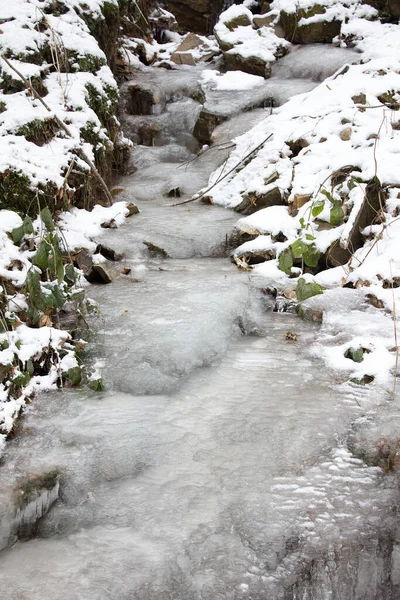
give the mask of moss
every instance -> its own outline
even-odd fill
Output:
[[[225,22],[226,27],[231,31],[235,29],[240,26],[246,26],[251,25],[251,22],[247,14],[242,14],[234,18],[229,21]]]
[[[98,91],[96,87],[91,84],[86,84],[87,96],[87,101],[89,106],[98,116],[102,125],[108,130],[110,134],[111,139],[116,130],[115,115],[117,109],[119,94],[118,89],[108,85],[105,85],[103,89],[104,93],[103,94]]]
[[[17,505],[22,508],[39,497],[43,492],[52,490],[58,483],[60,475],[60,469],[55,468],[41,475],[30,475],[21,483],[15,488],[14,493]]]
[[[87,72],[95,74],[101,67],[107,64],[106,60],[102,57],[97,56],[89,54],[81,55],[75,52],[70,52],[70,50],[67,54],[68,60],[69,65],[72,72]]]
[[[60,129],[55,119],[43,119],[45,120],[36,119],[18,128],[15,132],[16,135],[20,135],[25,137],[27,141],[32,142],[39,146],[42,146],[50,141],[60,130]]]
[[[13,210],[23,215],[29,214],[36,215],[39,201],[40,207],[49,206],[53,212],[58,208],[55,198],[57,193],[57,189],[54,183],[51,182],[46,185],[39,184],[35,190],[31,187],[30,179],[20,171],[9,169],[0,174],[0,209],[6,209]]]
[[[319,14],[325,14],[326,8],[319,4],[315,4],[311,9],[299,9],[293,13],[281,12],[279,24],[282,26],[284,33],[286,39],[295,44],[324,43],[330,43],[335,36],[339,35],[341,26],[341,21],[337,20],[327,21],[321,21],[305,25],[299,26],[299,23],[302,18],[309,18]]]
[[[12,94],[20,92],[24,90],[25,86],[23,82],[19,79],[15,79],[7,73],[3,72],[1,76],[0,85],[0,90],[5,94]]]

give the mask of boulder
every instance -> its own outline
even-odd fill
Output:
[[[235,211],[247,216],[261,209],[276,205],[285,205],[286,202],[279,187],[274,187],[263,194],[250,193],[245,196],[243,200],[235,209]]]
[[[189,51],[181,52],[175,51],[171,56],[171,60],[176,64],[180,64],[184,65],[195,66],[196,62],[194,57],[192,53]]]
[[[363,0],[362,4],[368,4],[372,6],[377,9],[380,13],[381,20],[390,21],[397,23],[400,16],[400,0]]]
[[[154,90],[144,87],[139,83],[130,83],[127,88],[127,96],[125,106],[128,113],[134,115],[151,115],[154,111],[154,106],[160,103],[160,98]]]
[[[239,52],[229,51],[224,54],[226,65],[228,70],[237,70],[266,78],[271,77],[271,65],[260,57],[254,56],[242,56]]]
[[[325,14],[326,8],[316,3],[311,9],[299,9],[294,12],[288,13],[284,11],[280,12],[279,24],[282,28],[284,33],[284,37],[293,44],[330,43],[335,36],[339,35],[341,27],[341,21],[336,19],[330,20],[323,20],[299,26],[299,22],[304,18],[305,20],[318,14]]]
[[[205,143],[208,144],[211,142],[212,134],[215,128],[226,119],[222,116],[214,113],[206,109],[202,109],[195,125],[193,134],[197,140],[203,144]]]
[[[166,9],[174,14],[178,23],[178,26],[181,31],[192,31],[196,33],[211,34],[214,26],[223,8],[224,0],[165,0],[165,5]]]

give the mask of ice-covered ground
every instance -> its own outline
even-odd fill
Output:
[[[395,529],[397,490],[394,477],[375,465],[382,432],[373,428],[375,413],[390,408],[394,418],[398,411],[383,393],[332,379],[320,358],[312,352],[321,330],[288,314],[272,314],[273,303],[258,272],[237,271],[225,258],[230,246],[226,239],[236,219],[231,211],[198,203],[172,207],[167,192],[179,186],[183,201],[206,182],[210,171],[227,156],[215,147],[186,166],[172,160],[167,147],[153,154],[154,165],[121,180],[121,201],[136,199],[141,212],[117,231],[105,230],[102,240],[125,255],[112,266],[113,285],[92,287],[91,293],[101,304],[100,316],[92,321],[96,333],[88,358],[102,368],[108,391],[101,396],[82,391],[60,391],[42,395],[26,415],[17,438],[10,443],[0,472],[3,504],[18,479],[29,473],[45,473],[59,468],[62,496],[40,523],[37,539],[16,544],[0,554],[0,570],[4,600],[52,600],[62,591],[64,600],[126,600],[132,597],[145,600],[256,600],[306,597],[321,600],[331,597],[376,600],[399,592]],[[239,116],[219,130],[225,142],[238,129]],[[84,223],[76,212],[64,220],[77,235]],[[390,440],[394,432],[385,423],[384,433]]]

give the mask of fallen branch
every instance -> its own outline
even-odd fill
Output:
[[[244,162],[260,149],[273,135],[272,132],[268,137],[264,139],[262,143],[261,143],[255,148],[245,156],[229,171],[222,177],[220,178],[213,184],[203,192],[201,194],[197,194],[193,197],[187,200],[181,202],[168,205],[168,206],[172,207],[184,205],[193,202],[202,198],[217,185],[226,178],[233,172],[242,165],[243,161]]]
[[[47,111],[54,114],[54,118],[58,125],[70,138],[74,139],[74,137],[69,129],[65,124],[54,112],[38,93],[34,88],[32,84],[22,73],[17,70],[5,56],[0,56],[11,70],[15,72],[19,78],[23,81],[26,87],[32,94],[44,107]],[[113,205],[113,198],[107,185],[92,161],[80,147],[76,150],[79,157],[89,166],[93,176],[97,179],[107,198],[109,205]]]

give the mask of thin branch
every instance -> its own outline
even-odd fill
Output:
[[[245,156],[230,170],[222,177],[220,178],[203,192],[202,193],[182,202],[176,203],[168,205],[172,207],[184,205],[193,202],[202,198],[217,185],[225,179],[255,153],[273,136],[272,132],[268,137],[264,139],[262,143],[260,144]]]

